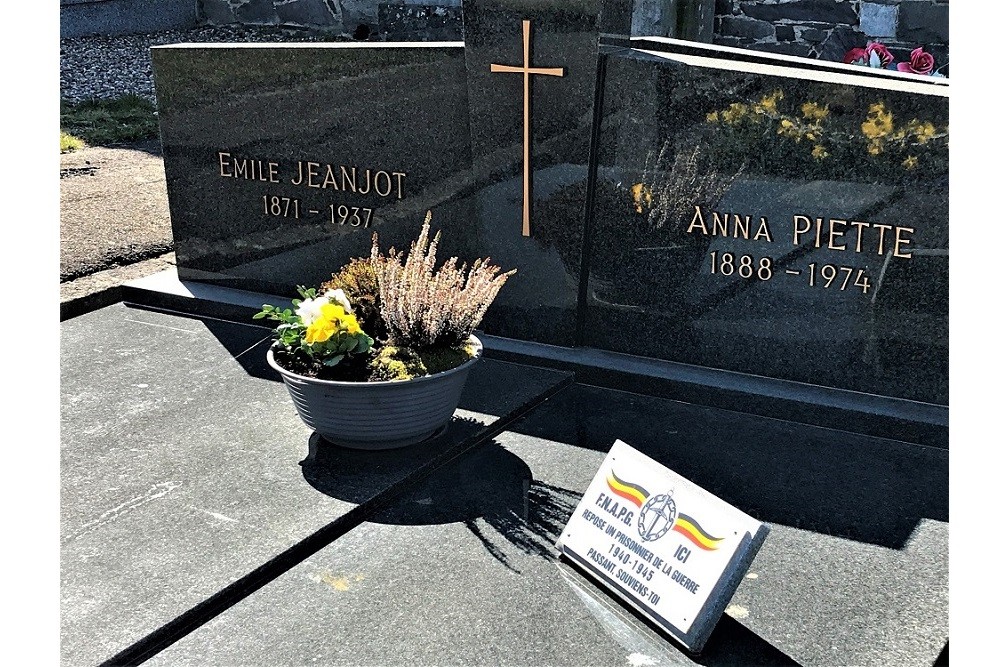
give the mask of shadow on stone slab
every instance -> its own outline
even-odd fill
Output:
[[[615,391],[575,384],[511,427],[511,431],[606,453],[618,438],[761,521],[775,523],[901,550],[922,518],[948,522],[948,453],[944,450]]]
[[[472,438],[482,431],[484,424],[474,419],[453,417],[443,432],[429,440],[397,449],[377,450],[350,449],[329,442],[314,432],[309,439],[307,457],[300,462],[304,479],[318,491],[335,498],[357,504],[367,501],[385,488],[387,479],[398,480],[401,472],[412,471],[429,462],[463,441]]]
[[[767,665],[786,665],[793,666],[801,664],[731,617],[724,614],[720,619],[701,654],[691,657],[697,664],[715,667],[744,667],[748,665],[762,666]]]
[[[553,560],[557,557],[554,544],[580,498],[581,494],[534,480],[531,469],[523,460],[491,440],[450,463],[390,507],[369,519],[373,523],[396,525],[434,525],[462,523],[480,540],[488,553],[505,566],[513,570],[513,560],[505,551],[505,546],[511,546],[522,552]],[[475,421],[454,418],[447,433],[430,442],[401,449],[369,452],[345,449],[331,445],[315,435],[310,439],[308,457],[301,462],[305,479],[316,489],[335,498],[361,504],[383,487],[380,478],[394,469],[415,468],[454,444],[454,440],[474,435],[482,426]],[[491,538],[487,526],[504,537],[506,545]]]
[[[645,635],[647,646],[659,652],[652,657],[660,664],[685,664],[689,661],[694,664],[716,667],[761,667],[774,665],[795,666],[798,662],[728,615],[723,614],[708,639],[701,653],[693,654],[667,633],[653,624],[631,607],[608,595],[604,586],[576,563],[560,555],[558,560],[562,576],[573,585],[577,593],[585,602],[586,606],[606,627],[619,627],[617,634]],[[661,647],[656,646],[656,639],[664,640],[665,644]],[[632,620],[630,624],[623,623],[622,616]],[[677,660],[681,654],[687,660]],[[640,641],[635,644],[640,646],[644,643]]]
[[[580,499],[581,494],[534,479],[530,467],[519,457],[492,441],[448,465],[392,507],[373,518],[373,522],[400,525],[416,525],[462,523],[478,538],[488,553],[507,568],[517,571],[504,547],[510,546],[524,553],[552,560],[557,557],[554,544]],[[495,533],[503,536],[504,542],[490,538]]]

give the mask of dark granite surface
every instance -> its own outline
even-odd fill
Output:
[[[931,665],[948,639],[947,495],[930,493],[914,498],[916,489],[947,488],[947,455],[943,452],[654,399],[577,385],[555,396],[500,436],[438,473],[410,495],[154,657],[152,665],[450,664],[552,665],[886,665]],[[616,603],[555,553],[554,542],[615,437],[619,437],[770,524],[773,530],[700,657],[693,659]],[[845,447],[866,452],[851,469],[843,469]]]
[[[378,232],[384,246],[406,247],[417,235],[426,210],[433,209],[437,225],[449,227],[441,250],[445,257],[463,251],[470,242],[467,205],[456,203],[456,195],[469,187],[470,163],[464,57],[461,45],[336,44],[188,45],[153,48],[153,60],[169,199],[180,277],[293,295],[295,284],[315,285],[326,279],[351,257],[369,255],[373,232]]]
[[[598,32],[600,3],[596,0],[554,4],[523,2],[519,0],[468,0],[463,3],[465,50],[469,88],[469,123],[475,169],[480,182],[475,197],[475,222],[492,254],[500,263],[517,267],[520,273],[508,283],[484,324],[484,331],[498,335],[564,345],[573,343],[581,257],[579,244],[563,253],[556,252],[551,239],[563,233],[582,234],[597,65]],[[492,66],[522,67],[528,64],[533,68],[561,69],[561,75],[531,74],[528,78],[528,106],[530,134],[529,212],[528,235],[524,235],[524,174],[525,76],[518,72],[494,72]],[[529,63],[524,62],[524,21],[529,21]],[[570,188],[576,195],[554,199],[555,194]]]
[[[581,346],[939,406],[948,402],[948,86],[824,65],[791,70],[775,57],[640,40],[660,55],[618,49],[630,2],[589,0],[555,4],[514,0],[469,0],[464,6],[466,44],[197,45],[153,49],[165,160],[180,277],[292,297],[294,284],[319,284],[351,257],[368,255],[374,230],[384,247],[407,247],[428,208],[443,235],[438,257],[489,258],[504,269],[517,268],[481,324],[487,334],[569,347]],[[530,236],[523,236],[524,100],[530,111]],[[523,73],[491,70],[525,65],[523,21],[530,21],[530,66],[562,69],[562,76],[533,74],[526,98]],[[358,170],[354,187],[346,183],[341,167]],[[726,221],[724,233],[713,228],[713,212]],[[342,191],[367,186],[386,195]],[[593,121],[596,107],[601,115],[597,137]],[[717,52],[718,62],[694,62]],[[310,161],[317,186],[308,188]],[[302,166],[306,183],[294,186]]]
[[[450,429],[434,442],[390,452],[348,452],[319,441],[299,420],[285,388],[263,359],[270,337],[265,328],[155,313],[116,305],[62,323],[61,414],[61,644],[64,665],[93,664],[111,657],[225,588],[244,580],[250,570],[288,558],[289,551],[338,521],[361,504],[382,495],[436,457],[445,456],[487,431],[495,422],[566,382],[567,374],[488,360],[476,364]]]
[[[649,54],[609,55],[604,94],[584,345],[930,403],[947,403],[948,347],[948,97],[940,87],[857,79],[832,82],[789,70],[768,74],[728,69],[729,63],[693,65]],[[715,214],[728,224],[714,227]]]

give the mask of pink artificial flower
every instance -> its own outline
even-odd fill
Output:
[[[876,42],[870,42],[865,50],[866,62],[871,67],[871,57],[873,53],[878,57],[880,68],[885,68],[894,61],[894,57],[888,49],[883,44]]]
[[[924,51],[921,46],[911,51],[909,63],[899,63],[897,67],[897,71],[926,75],[932,72],[934,65],[934,59],[932,55]]]
[[[843,63],[854,63],[859,60],[863,61],[867,65],[867,54],[865,48],[858,47],[848,50],[843,59]]]

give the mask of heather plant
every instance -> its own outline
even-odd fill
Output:
[[[468,268],[453,256],[435,271],[436,254],[440,237],[440,231],[430,240],[431,211],[427,212],[420,235],[405,256],[392,248],[385,257],[380,253],[377,234],[373,235],[371,263],[377,276],[381,302],[381,314],[386,326],[389,345],[420,351],[436,347],[461,347],[480,323],[487,310],[506,281],[516,270],[501,273],[501,268],[490,264],[489,258],[478,259]]]

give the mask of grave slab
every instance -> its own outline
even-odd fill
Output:
[[[62,655],[64,664],[94,663],[106,660],[326,527],[405,480],[437,457],[447,457],[565,384],[569,374],[483,359],[473,370],[458,410],[446,433],[426,445],[387,452],[348,452],[319,441],[299,420],[285,388],[263,359],[271,337],[268,328],[133,309],[118,304],[62,323],[61,503]]]
[[[947,489],[947,452],[580,385],[558,394],[490,442],[440,471],[413,493],[155,656],[150,665],[360,665],[496,664],[501,665],[747,665],[932,665],[948,639],[947,499],[922,492],[929,488]],[[554,542],[616,436],[771,525],[772,531],[700,657],[692,657],[619,605],[554,551]]]

